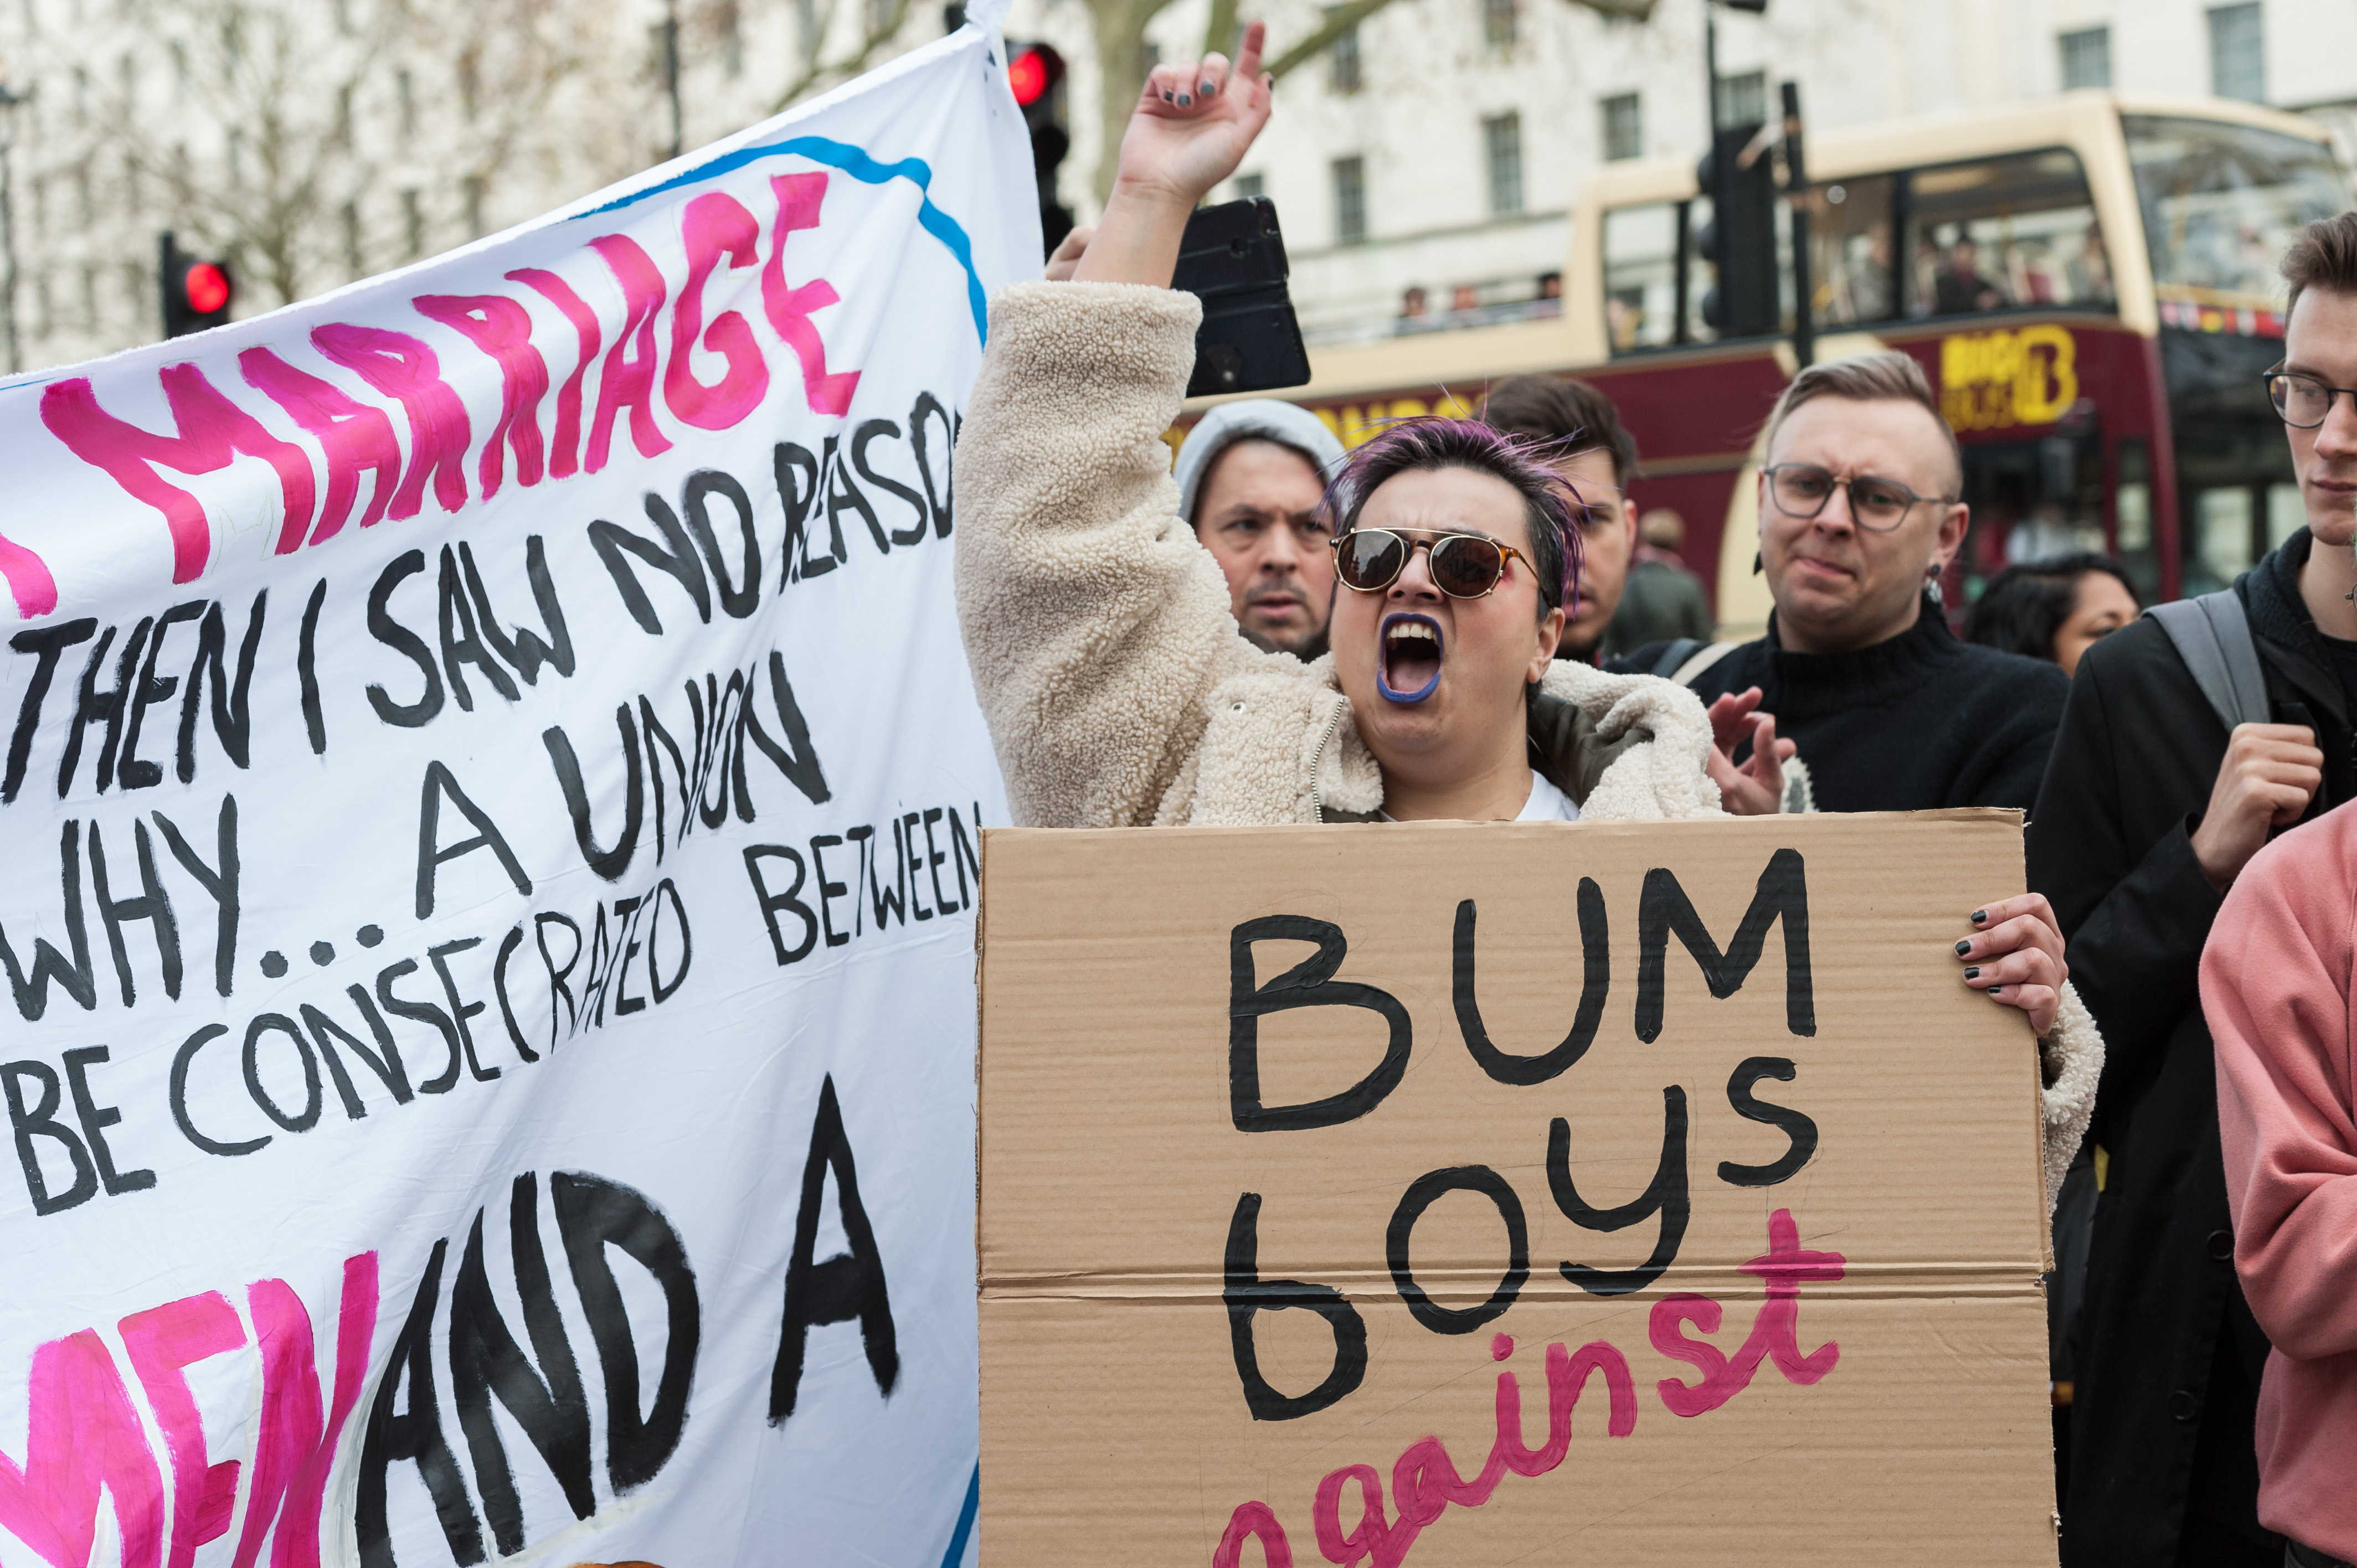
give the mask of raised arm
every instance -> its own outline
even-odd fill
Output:
[[[1238,635],[1222,572],[1179,516],[1164,435],[1178,413],[1193,360],[1200,302],[1168,287],[1187,216],[1203,194],[1230,174],[1268,115],[1269,89],[1257,73],[1261,28],[1253,27],[1233,81],[1220,57],[1157,68],[1124,139],[1119,183],[1071,282],[1017,285],[993,302],[988,346],[959,442],[956,482],[958,605],[970,665],[1018,822],[1060,827],[1147,823],[1205,729],[1204,696],[1220,679],[1266,659]]]

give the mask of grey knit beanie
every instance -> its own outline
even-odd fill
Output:
[[[1192,525],[1200,485],[1218,454],[1239,439],[1267,439],[1303,454],[1322,481],[1330,483],[1344,464],[1347,454],[1340,440],[1316,415],[1294,404],[1275,399],[1253,399],[1216,405],[1189,431],[1177,456],[1173,476],[1179,488],[1179,514]]]

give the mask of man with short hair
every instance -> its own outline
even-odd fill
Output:
[[[1179,487],[1181,513],[1219,564],[1228,583],[1240,631],[1258,648],[1313,661],[1325,651],[1335,588],[1325,495],[1328,481],[1346,459],[1340,442],[1316,416],[1294,405],[1273,400],[1249,400],[1215,406],[1189,433],[1178,455],[1173,476]]]
[[[1962,453],[1917,362],[1889,351],[1805,368],[1784,391],[1769,419],[1758,502],[1761,563],[1775,607],[1765,636],[1751,643],[1695,650],[1684,643],[1643,648],[1609,668],[1677,675],[1707,702],[1721,736],[1749,727],[1753,746],[1797,743],[1813,805],[1826,811],[1896,811],[1971,806],[2029,807],[2035,798],[2069,683],[2054,666],[1959,641],[1948,629],[1936,583],[1964,537],[1970,510],[1960,502]]]
[[[1599,663],[1606,632],[1620,603],[1637,537],[1637,509],[1625,491],[1637,468],[1638,448],[1609,399],[1587,382],[1555,376],[1523,375],[1499,382],[1483,400],[1479,418],[1496,430],[1552,444],[1551,464],[1578,499],[1573,512],[1581,529],[1581,572],[1577,607],[1566,619],[1555,657],[1589,665]]]
[[[2104,1163],[2077,1355],[2062,1558],[2072,1568],[2280,1563],[2276,1530],[2299,1533],[2304,1500],[2346,1486],[2348,1453],[2335,1445],[2296,1454],[2272,1440],[2264,1480],[2254,1449],[2255,1418],[2287,1410],[2268,1359],[2268,1313],[2238,1284],[2212,1037],[2196,989],[2197,965],[2226,892],[2272,833],[2357,796],[2350,717],[2357,684],[2357,408],[2340,388],[2357,386],[2357,212],[2309,224],[2281,263],[2290,293],[2282,368],[2268,377],[2305,504],[2307,525],[2235,581],[2221,606],[2247,627],[2265,688],[2264,721],[2227,725],[2158,621],[2139,619],[2100,639],[2082,658],[2027,839],[2029,886],[2050,897],[2070,939],[2069,967],[2110,1046],[2091,1137]],[[2347,1557],[2352,1538],[2335,1527],[2308,1543]]]

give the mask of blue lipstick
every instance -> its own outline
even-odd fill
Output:
[[[1427,699],[1438,686],[1442,671],[1442,632],[1437,621],[1427,616],[1409,611],[1387,615],[1382,623],[1378,649],[1378,691],[1389,702],[1404,704],[1416,704]],[[1408,624],[1428,631],[1434,663],[1432,676],[1418,688],[1403,693],[1390,682],[1390,650],[1394,630]]]

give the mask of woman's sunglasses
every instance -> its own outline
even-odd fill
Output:
[[[1508,559],[1519,560],[1536,575],[1528,559],[1513,548],[1481,535],[1446,532],[1430,539],[1414,539],[1389,530],[1361,528],[1331,540],[1338,578],[1345,586],[1361,593],[1376,593],[1390,587],[1404,572],[1415,548],[1427,550],[1429,573],[1436,586],[1451,598],[1474,599],[1491,594],[1503,575]]]

